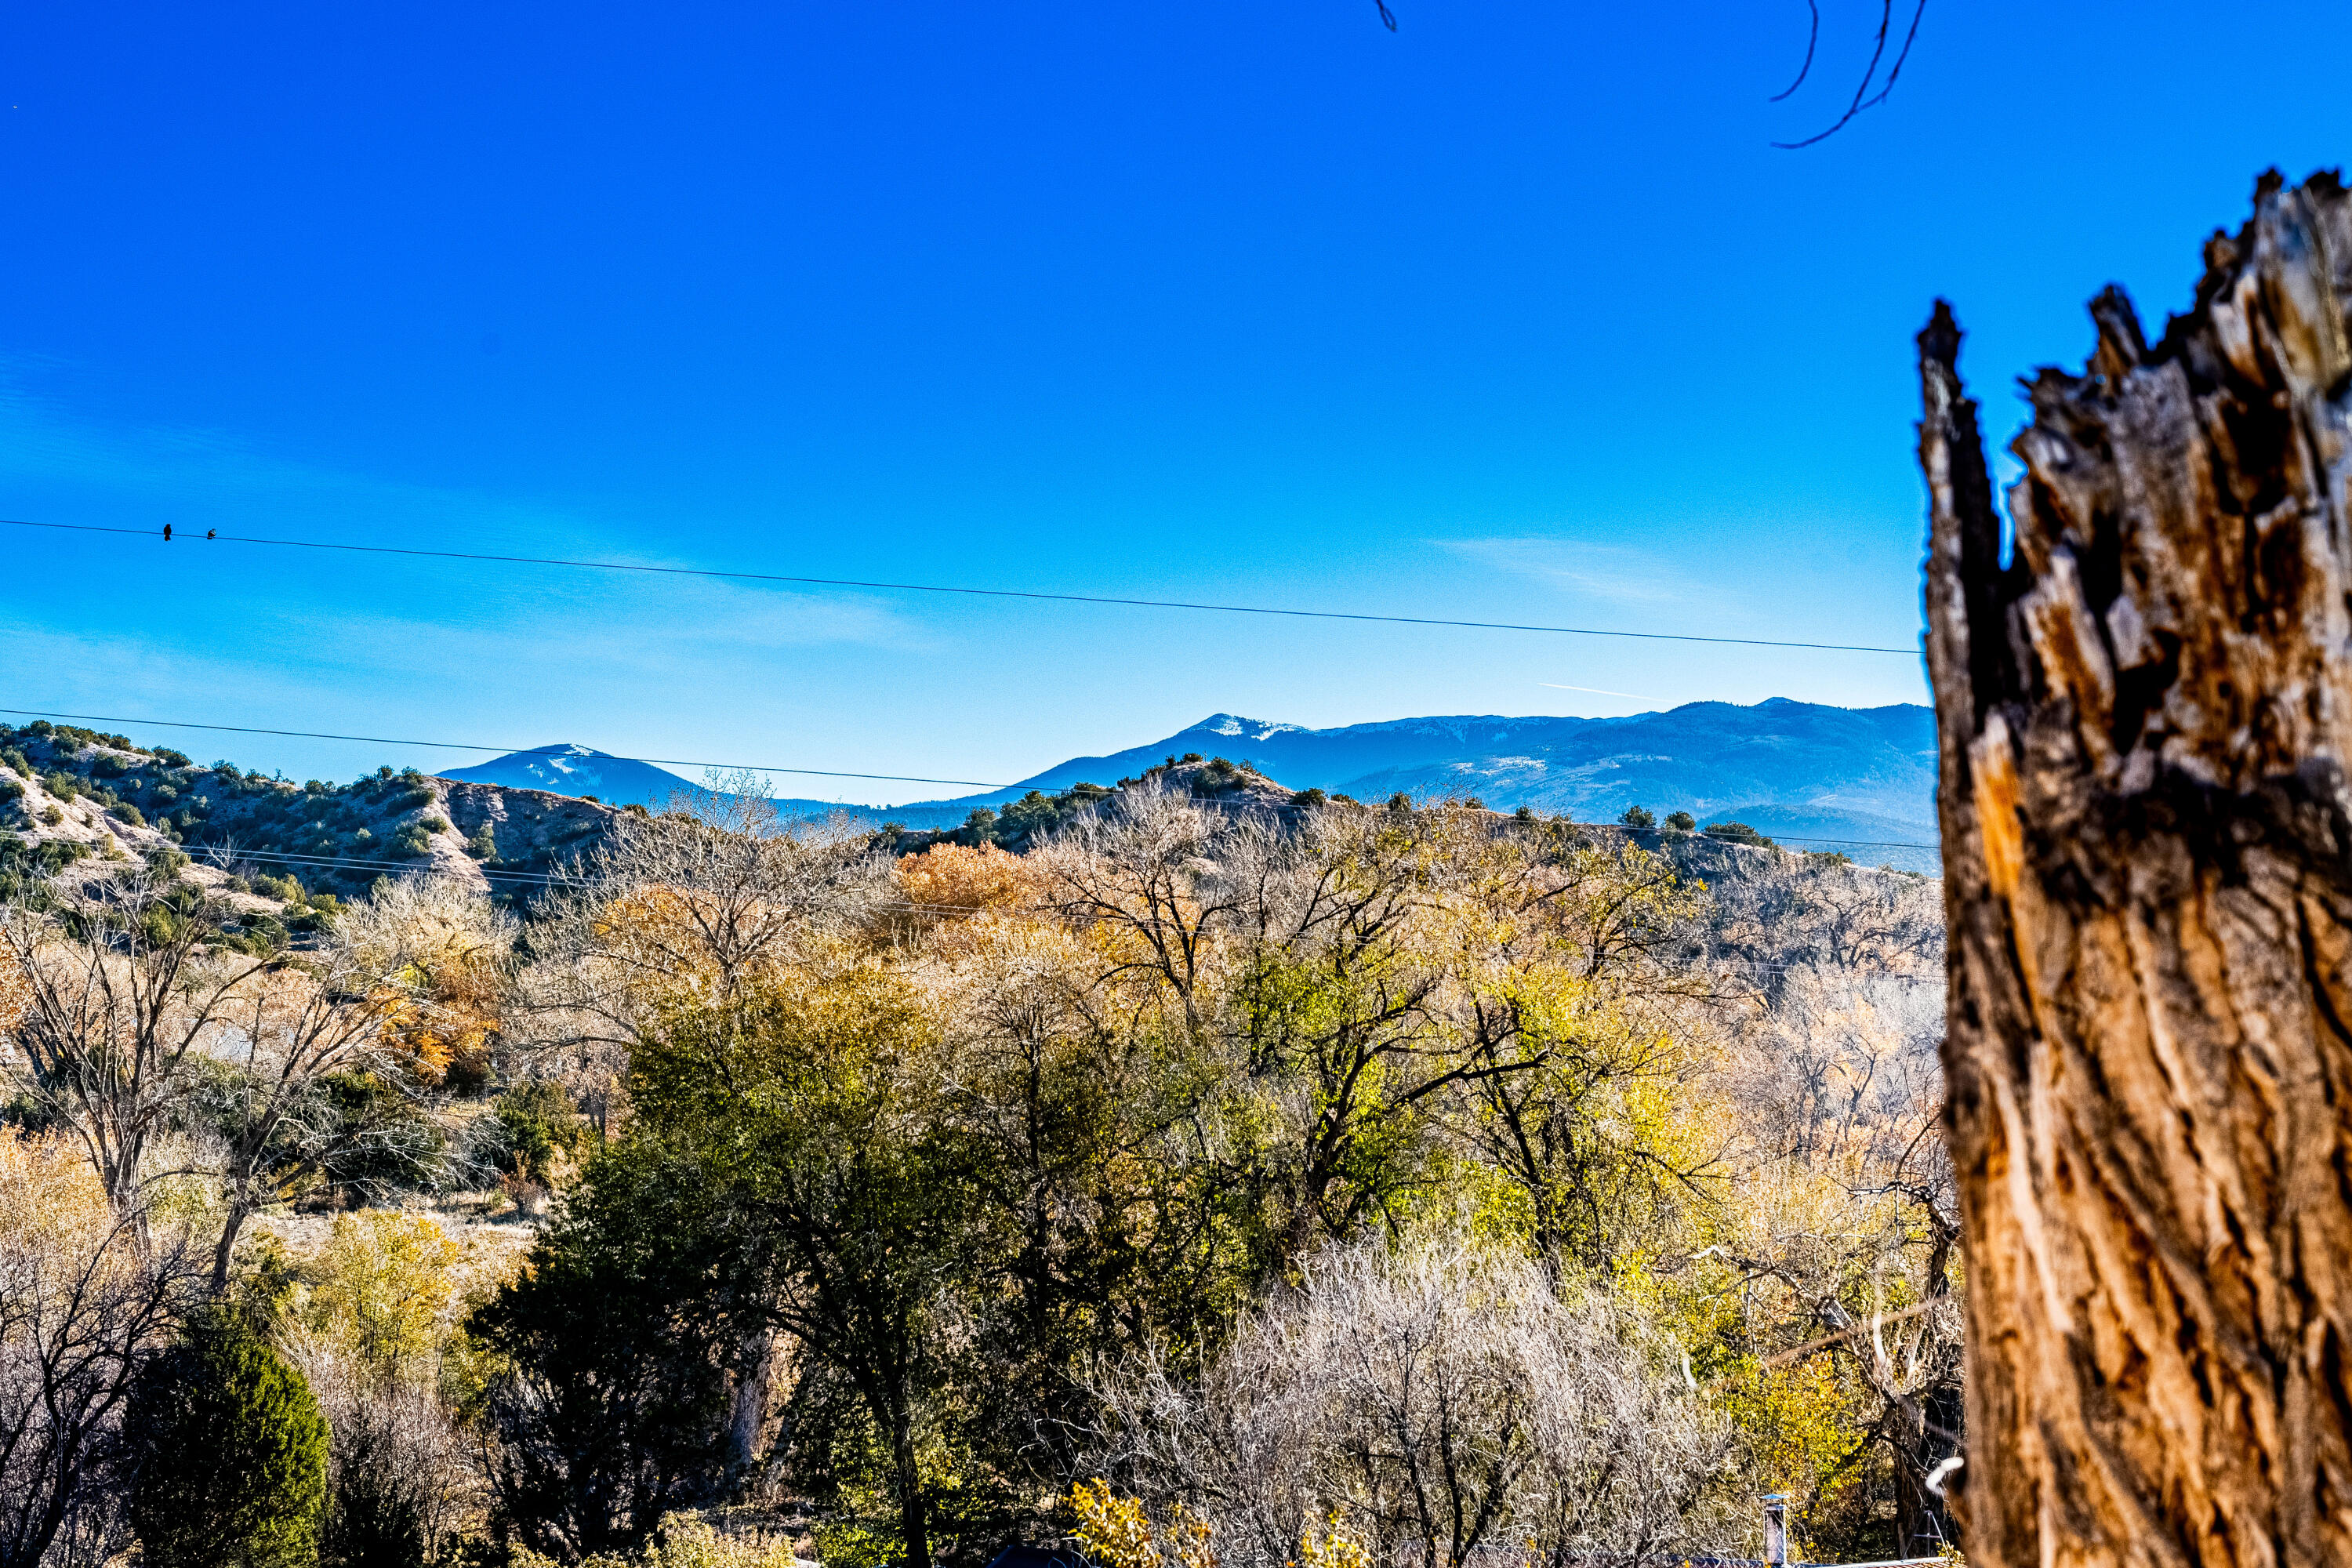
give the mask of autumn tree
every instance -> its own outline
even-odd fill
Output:
[[[1846,1109],[1836,1132],[1764,1144],[1742,1130],[1806,1086],[1744,1083],[1724,1018],[1769,1001],[1727,985],[1706,889],[1622,836],[1454,807],[1258,806],[1195,798],[1145,782],[1096,805],[1024,856],[954,843],[876,868],[856,845],[772,846],[772,867],[822,875],[730,983],[712,962],[641,963],[655,948],[697,951],[644,883],[561,917],[590,921],[556,956],[593,967],[625,1044],[629,1108],[518,1281],[474,1322],[502,1366],[486,1404],[503,1512],[535,1547],[582,1552],[641,1538],[663,1507],[721,1496],[755,1476],[823,1500],[833,1554],[948,1558],[1041,1521],[1108,1420],[1097,1369],[1157,1365],[1189,1399],[1260,1309],[1307,1285],[1334,1248],[1407,1247],[1463,1226],[1561,1296],[1608,1300],[1581,1321],[1640,1342],[1641,1390],[1680,1389],[1736,1435],[1740,1465],[1835,1478],[1846,1453],[1880,1442],[1883,1412],[1947,1370],[1936,1342],[1836,1331],[1916,1303],[1927,1253],[1883,1193],[1921,1094]],[[1566,1415],[1549,1481],[1512,1495],[1573,1556],[1610,1483]],[[1881,951],[1858,872],[1850,912],[1820,917],[1837,963]],[[678,823],[676,853],[753,857]],[[1858,1052],[1808,1064],[1822,1080],[1886,1064]],[[1459,1318],[1494,1306],[1484,1274],[1464,1284]],[[1858,1367],[1885,1350],[1897,1369],[1881,1391]],[[1413,1542],[1451,1562],[1453,1529]],[[671,886],[721,873],[673,862]],[[1400,1549],[1420,1524],[1382,1523]]]
[[[665,1010],[687,996],[720,1008],[790,970],[813,952],[860,936],[890,894],[870,837],[845,820],[817,823],[784,819],[764,794],[765,780],[748,775],[710,777],[707,788],[679,792],[659,816],[625,814],[536,911],[535,960],[522,973],[510,1036],[531,1068],[566,1085],[604,1131],[619,1131],[633,1053],[656,1032]],[[765,1419],[776,1343],[772,1326],[760,1321],[729,1363],[738,1370],[730,1440],[734,1472],[748,1474]]]
[[[940,1338],[929,1321],[957,1289],[988,1267],[992,1250],[984,1176],[945,1100],[952,1069],[922,1003],[887,969],[860,963],[835,973],[808,973],[740,996],[724,1007],[679,1009],[637,1049],[630,1084],[650,1142],[689,1154],[761,1241],[766,1283],[761,1303],[773,1321],[849,1380],[886,1444],[901,1549],[910,1568],[929,1568],[933,1498],[919,1460],[924,1404],[939,1374]]]
[[[132,1217],[119,1212],[79,1145],[63,1132],[32,1136],[0,1129],[0,1568],[31,1568],[59,1558],[100,1562],[121,1548],[120,1429],[135,1375],[165,1342],[201,1284],[201,1255],[175,1233],[142,1237]]]

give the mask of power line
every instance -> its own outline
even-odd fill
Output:
[[[324,856],[298,852],[267,850],[205,844],[182,844],[177,847],[217,869],[226,870],[230,864],[243,862],[257,865],[279,864],[310,869],[355,868],[406,871],[435,870],[438,866],[422,858],[411,860],[392,860],[354,857]],[[550,884],[574,880],[558,874],[501,870],[476,865],[474,868],[488,879]]]
[[[353,857],[331,857],[296,852],[271,852],[231,848],[224,846],[199,845],[184,847],[215,870],[226,871],[236,862],[261,865],[279,864],[307,869],[362,868],[412,872],[441,870],[443,867],[422,857],[404,861]],[[1854,967],[1796,961],[1765,962],[1740,959],[1703,957],[1692,960],[1706,972],[1761,977]],[[490,879],[577,887],[593,886],[591,878],[562,872],[508,871],[475,864],[473,869]],[[987,907],[898,899],[877,900],[870,908],[895,912],[976,916]],[[1855,970],[1864,977],[1895,976],[1894,969]]]
[[[533,756],[571,755],[567,747],[528,748],[235,726],[210,723],[0,708],[0,713],[121,724],[196,729],[213,731],[317,739]],[[961,779],[887,774],[690,760],[615,756],[599,752],[604,759],[679,766],[697,766],[769,773],[895,782],[917,782],[992,788],[1013,788],[1018,785]],[[684,787],[694,788],[688,781],[679,781]]]
[[[212,731],[332,740],[479,752],[503,752],[509,755],[569,755],[563,748],[504,748],[479,744],[374,737],[160,720],[0,708],[0,713],[122,724],[198,729]],[[643,762],[817,776],[964,784],[998,789],[1020,788],[1019,784],[838,772],[739,763],[698,763],[690,760],[624,757],[598,752],[603,760]],[[1906,841],[1878,841],[1831,837],[1777,834],[1768,836],[1776,843],[1815,843],[1863,847],[1890,847],[1937,850],[1940,844]],[[1574,823],[1579,831],[1604,831],[1666,837],[1673,830],[1616,823]],[[1741,841],[1694,829],[1689,836],[1733,845]],[[857,809],[877,812],[899,808],[866,806]]]
[[[183,536],[192,542],[216,542],[513,564],[524,564],[827,587],[932,594],[1345,621],[1737,646],[1918,656],[1918,648],[1578,627],[1128,597],[877,581],[840,579],[565,558],[545,558],[305,540],[208,533],[201,540],[192,533]],[[155,538],[155,531],[0,519],[6,525],[58,531]]]

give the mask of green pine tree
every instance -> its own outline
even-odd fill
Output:
[[[233,1311],[216,1308],[192,1320],[179,1342],[147,1369],[135,1387],[126,1424],[136,1468],[129,1516],[143,1547],[146,1568],[308,1568],[318,1560],[319,1531],[326,1496],[328,1430],[306,1382]]]

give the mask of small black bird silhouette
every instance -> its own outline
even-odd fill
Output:
[[[207,541],[211,541],[215,539],[216,534],[216,530],[208,530],[205,536]]]
[[[170,542],[173,536],[173,526],[167,523],[163,526],[163,535],[165,542]]]

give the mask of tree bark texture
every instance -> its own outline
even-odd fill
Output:
[[[2352,198],[2327,174],[2291,187],[2263,177],[2249,225],[2210,240],[2193,309],[2150,347],[2120,289],[2092,302],[2097,346],[2082,375],[2043,370],[2029,387],[2034,419],[2011,447],[2027,470],[2010,494],[2015,557],[2006,568],[1976,416],[1956,372],[1959,332],[1943,304],[1921,338],[1921,457],[1931,496],[1927,645],[1937,712],[1949,956],[1948,1128],[1959,1179],[1969,1268],[1964,1548],[1982,1566],[2352,1563]]]

